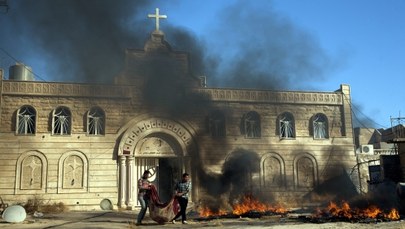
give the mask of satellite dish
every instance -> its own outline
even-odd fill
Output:
[[[5,209],[2,215],[2,218],[6,221],[10,223],[19,223],[24,221],[27,215],[25,210],[22,206],[18,205],[14,205]]]

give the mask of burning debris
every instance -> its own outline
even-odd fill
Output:
[[[326,208],[321,210],[319,208],[311,217],[311,222],[326,222],[335,221],[358,222],[379,222],[386,221],[399,220],[400,216],[397,209],[393,208],[387,211],[381,209],[375,205],[371,205],[365,208],[351,207],[349,203],[343,200],[340,206],[334,202],[330,202]]]
[[[289,219],[314,223],[339,222],[362,223],[375,223],[380,222],[395,221],[400,219],[399,211],[395,208],[387,209],[383,209],[375,205],[370,205],[364,208],[358,207],[351,207],[347,201],[343,201],[340,205],[331,201],[327,207],[323,209],[318,208],[315,212],[311,214],[295,212],[286,208],[279,204],[273,205],[267,204],[262,202],[250,195],[245,195],[240,201],[232,206],[232,209],[213,209],[206,206],[202,207],[199,213],[200,218],[195,220],[208,220],[222,218],[238,218],[242,217],[253,218],[260,218],[264,216],[279,216],[285,219]]]
[[[288,213],[287,209],[279,204],[274,205],[267,204],[260,201],[251,195],[245,195],[240,202],[237,203],[232,206],[232,210],[220,209],[213,210],[208,207],[203,207],[200,211],[200,217],[205,219],[220,218],[233,218],[240,217],[259,218],[265,215],[273,215],[275,214],[284,215]]]
[[[263,203],[256,199],[252,196],[245,196],[240,204],[236,204],[233,208],[233,214],[238,215],[243,215],[253,211],[264,213],[269,213],[284,214],[288,212],[288,210],[280,205],[278,204],[274,206]]]

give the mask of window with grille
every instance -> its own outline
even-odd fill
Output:
[[[36,132],[36,111],[33,107],[26,105],[27,106],[22,106],[17,112],[16,126],[16,130],[17,134],[22,135],[26,135],[35,134]]]
[[[323,114],[316,114],[313,118],[312,122],[313,130],[313,135],[314,139],[327,139],[328,137],[328,124],[326,116]]]
[[[261,128],[260,117],[258,113],[254,111],[251,111],[244,115],[242,122],[242,131],[246,138],[260,138],[261,136]]]
[[[71,131],[72,119],[70,110],[66,107],[58,107],[53,111],[52,126],[52,134],[55,135],[70,135]]]
[[[95,107],[90,109],[87,114],[87,133],[90,135],[104,135],[105,133],[105,116],[104,112],[101,108],[97,107]]]
[[[280,138],[286,139],[295,138],[295,125],[293,115],[287,112],[279,116],[279,132]]]
[[[211,136],[216,137],[224,137],[226,134],[225,118],[224,114],[220,111],[215,111],[210,115],[209,122],[209,129]]]

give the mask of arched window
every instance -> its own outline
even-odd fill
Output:
[[[295,138],[295,125],[294,118],[292,114],[288,112],[285,112],[279,116],[279,134],[280,138],[287,139],[291,138]]]
[[[222,137],[226,136],[225,115],[222,112],[217,110],[217,111],[212,112],[209,119],[209,129],[211,136],[216,137]]]
[[[260,138],[261,136],[261,128],[260,117],[258,113],[254,111],[251,111],[249,112],[243,116],[242,120],[241,127],[242,134],[244,134],[246,138]]]
[[[328,122],[327,118],[324,114],[318,113],[312,117],[312,125],[313,135],[314,139],[326,139],[329,137],[328,134]]]
[[[36,134],[36,120],[37,116],[36,115],[36,111],[33,107],[26,105],[20,108],[17,112],[16,123],[16,133],[22,135]]]
[[[70,135],[71,131],[72,119],[70,110],[66,107],[58,107],[53,111],[52,124],[52,134],[55,135]]]
[[[90,109],[87,114],[87,133],[90,135],[104,135],[105,133],[105,114],[103,110],[101,108],[97,107],[94,107]]]

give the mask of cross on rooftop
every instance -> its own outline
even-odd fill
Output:
[[[156,8],[155,14],[148,14],[148,18],[155,18],[156,22],[156,31],[159,31],[159,20],[162,19],[166,19],[167,17],[167,15],[159,15],[159,8]]]

